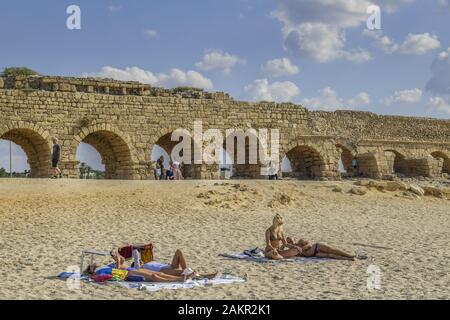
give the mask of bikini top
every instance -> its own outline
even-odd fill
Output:
[[[273,234],[275,233],[270,232],[270,240],[273,241],[281,241],[282,239],[282,237],[278,237],[280,236]]]

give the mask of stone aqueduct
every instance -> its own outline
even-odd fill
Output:
[[[170,141],[171,133],[178,128],[192,129],[194,120],[202,120],[204,129],[213,128],[224,130],[231,128],[275,128],[280,130],[280,160],[286,155],[291,162],[294,175],[300,178],[323,178],[334,179],[339,177],[338,163],[341,158],[345,168],[351,170],[351,162],[354,157],[359,161],[356,174],[376,178],[396,172],[407,175],[434,177],[450,173],[450,120],[391,116],[381,116],[365,112],[344,111],[328,112],[312,112],[299,105],[263,102],[255,103],[235,101],[224,93],[209,93],[186,88],[168,90],[134,82],[123,82],[106,79],[88,79],[53,77],[17,77],[0,79],[0,139],[10,140],[21,146],[27,155],[32,177],[48,177],[50,164],[52,137],[57,136],[62,144],[62,160],[61,167],[71,179],[79,176],[76,152],[80,142],[86,142],[98,150],[105,165],[107,179],[153,179],[151,152],[154,145],[158,144],[170,154],[175,142]],[[218,178],[219,170],[213,165],[186,165],[186,177],[204,179]],[[261,178],[258,165],[235,165],[237,177]]]

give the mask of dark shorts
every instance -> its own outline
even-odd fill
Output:
[[[52,168],[57,168],[58,166],[59,160],[57,159],[52,159]]]

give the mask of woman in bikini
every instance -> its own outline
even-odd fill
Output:
[[[298,256],[307,257],[315,257],[336,259],[345,260],[355,260],[355,256],[338,249],[332,247],[321,243],[313,243],[308,240],[301,239],[296,242],[293,238],[288,237],[286,240],[288,244],[295,244],[302,248],[302,253]]]
[[[284,220],[281,215],[277,214],[273,219],[272,226],[267,229],[265,234],[266,240],[265,257],[269,259],[276,260],[281,260],[285,258],[291,258],[302,254],[302,249],[299,245],[292,243],[288,243],[285,237],[283,229]]]

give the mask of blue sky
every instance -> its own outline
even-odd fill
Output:
[[[386,114],[450,118],[450,5],[448,0],[373,0],[381,9],[381,31],[369,31],[366,26],[368,1],[282,0],[271,0],[121,1],[72,1],[52,0],[32,1],[17,0],[0,3],[0,68],[11,66],[28,66],[43,74],[73,76],[104,76],[127,80],[132,79],[167,87],[186,85],[205,87],[210,91],[226,91],[237,99],[287,101],[303,104],[310,109],[319,110],[353,109]],[[66,26],[66,7],[76,3],[81,9],[81,30],[68,30]],[[79,157],[98,164],[98,155],[84,147]],[[0,167],[10,167],[6,156],[7,146],[3,141],[0,145]],[[17,170],[23,169],[25,161],[16,160]],[[18,159],[23,158],[15,147]]]

